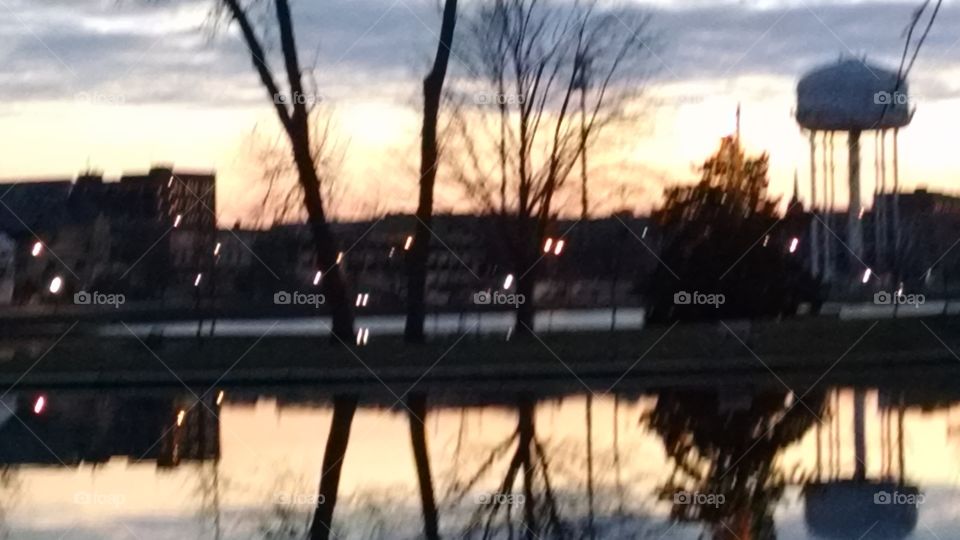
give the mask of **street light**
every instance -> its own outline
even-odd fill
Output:
[[[51,281],[49,285],[49,292],[53,294],[59,294],[62,289],[63,285],[63,279],[59,276],[55,276]]]
[[[31,255],[34,257],[39,257],[42,252],[43,246],[42,242],[38,241],[33,244],[31,251]]]
[[[513,284],[514,278],[513,274],[508,274],[505,279],[503,285],[503,289],[507,290],[511,288],[512,284]]]
[[[789,247],[789,251],[791,254],[796,252],[798,247],[799,242],[798,238],[794,237],[791,241]]]
[[[545,241],[543,249],[544,254],[550,254],[551,252],[558,257],[561,253],[565,245],[565,240],[561,239],[547,238]]]
[[[36,400],[34,404],[33,409],[34,414],[39,415],[43,412],[46,406],[46,398],[43,396],[39,396]]]

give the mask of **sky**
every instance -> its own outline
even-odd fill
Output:
[[[215,170],[218,177],[218,217],[222,225],[254,222],[264,185],[257,151],[277,135],[277,120],[251,66],[236,29],[213,13],[214,0],[0,0],[0,170],[0,178],[7,181],[71,177],[90,166],[110,178],[165,162],[189,170]],[[797,170],[805,197],[810,151],[793,118],[795,85],[802,74],[815,66],[851,56],[896,69],[903,46],[903,32],[918,1],[639,1],[602,4],[650,15],[653,35],[645,80],[644,117],[606,138],[590,177],[598,178],[593,211],[599,215],[627,206],[640,213],[655,205],[664,185],[695,180],[694,166],[715,150],[720,137],[734,132],[736,104],[741,103],[741,135],[748,152],[771,154],[771,193],[788,199]],[[375,212],[412,210],[416,199],[420,80],[431,62],[439,27],[438,0],[292,0],[302,63],[312,66],[318,95],[334,121],[345,155],[339,176],[346,192],[337,208],[346,217]],[[912,124],[901,132],[900,175],[906,190],[921,186],[952,193],[960,170],[950,126],[960,119],[960,14],[959,2],[947,0],[911,75],[911,95],[917,111]],[[437,183],[440,210],[469,211],[470,203],[443,174]],[[864,138],[864,198],[873,190],[873,137]],[[450,76],[466,76],[454,54]]]

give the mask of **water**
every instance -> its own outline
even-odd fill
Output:
[[[568,331],[627,330],[643,329],[645,322],[645,311],[641,308],[620,308],[614,315],[611,309],[541,310],[534,316],[534,329],[539,333]],[[225,336],[262,336],[269,332],[271,336],[288,335],[296,336],[329,334],[331,323],[330,317],[305,317],[277,319],[218,319],[212,329],[210,321],[204,321],[202,327],[205,334]],[[425,333],[430,336],[459,335],[466,333],[507,335],[515,324],[515,313],[507,311],[488,312],[434,313],[427,316],[425,323]],[[165,321],[142,323],[105,324],[98,331],[103,336],[128,336],[132,333],[142,337],[152,334],[162,334],[168,336],[194,336],[197,332],[198,321]],[[356,327],[369,329],[374,336],[403,335],[406,319],[405,315],[361,315],[356,318]]]
[[[699,388],[640,391],[630,394],[589,394],[586,390],[547,395],[449,392],[429,396],[425,425],[443,538],[480,538],[494,499],[504,504],[489,526],[491,538],[520,538],[531,523],[536,538],[612,538],[812,539],[803,489],[807,484],[845,485],[856,475],[854,390],[843,387],[810,392],[801,399],[782,388]],[[11,392],[2,398],[0,417],[0,538],[65,540],[110,539],[272,539],[302,537],[317,500],[322,457],[332,414],[329,397],[321,388],[271,388],[158,389]],[[864,468],[872,498],[888,479],[901,496],[893,505],[872,505],[881,515],[892,516],[913,492],[917,518],[907,539],[960,538],[960,397],[900,388],[873,388],[864,390]],[[334,526],[336,539],[420,538],[420,500],[407,411],[392,395],[362,396],[345,454]],[[518,467],[513,488],[498,494],[524,435],[531,437],[530,489],[524,489],[523,466]],[[851,523],[871,513],[838,504],[827,515]],[[886,539],[883,523],[838,537]]]

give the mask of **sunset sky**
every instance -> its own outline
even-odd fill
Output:
[[[276,130],[276,120],[235,30],[211,18],[212,0],[0,0],[0,133],[0,177],[6,181],[71,177],[89,165],[114,178],[125,170],[144,170],[152,163],[173,163],[184,169],[213,169],[218,173],[218,211],[221,224],[248,221],[259,201],[259,167],[252,157],[255,132],[268,139]],[[630,184],[633,209],[647,211],[666,183],[694,179],[693,166],[715,148],[720,137],[734,131],[736,103],[742,103],[742,134],[749,152],[771,152],[773,194],[789,194],[795,168],[806,188],[808,149],[792,117],[796,81],[804,71],[844,55],[862,57],[895,69],[903,46],[903,31],[918,0],[906,2],[720,1],[637,1],[616,6],[650,13],[654,33],[647,90],[649,115],[635,126],[621,128],[598,154],[597,214],[615,209],[612,185]],[[371,210],[409,210],[415,205],[420,81],[432,57],[440,20],[437,0],[293,0],[302,62],[316,65],[316,82],[348,148],[341,178],[350,186],[342,208],[345,215]],[[908,190],[920,185],[954,193],[960,167],[952,125],[960,121],[960,4],[947,1],[910,78],[917,112],[912,124],[901,133],[901,177]],[[440,175],[439,205],[445,210],[470,210],[461,195]],[[864,194],[872,192],[872,135],[864,139]],[[453,76],[464,76],[464,70],[452,59]]]

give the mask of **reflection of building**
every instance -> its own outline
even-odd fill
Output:
[[[202,403],[193,400],[191,395],[191,399],[178,401],[178,408],[169,410],[173,423],[165,428],[156,458],[159,466],[168,467],[175,467],[183,461],[193,461],[220,458],[220,437],[219,408],[214,397],[210,396],[205,397]]]
[[[167,398],[64,393],[60,394],[21,394],[12,408],[17,417],[0,418],[0,464],[77,465],[81,463],[103,463],[114,457],[126,457],[134,461],[151,460],[162,466],[175,466],[183,461],[219,458],[219,419],[211,412],[220,410],[214,400],[207,397],[204,404]]]

